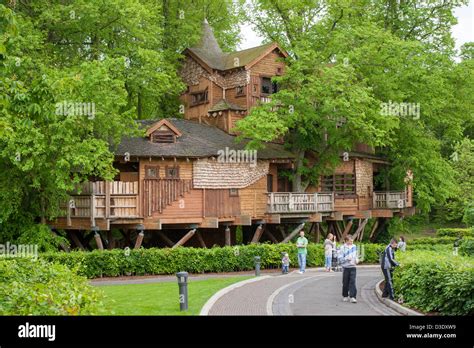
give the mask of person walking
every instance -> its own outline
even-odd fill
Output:
[[[331,272],[332,262],[333,251],[335,248],[334,235],[330,233],[329,233],[327,237],[324,242],[325,256],[325,267],[327,272]]]
[[[344,239],[345,243],[340,249],[338,258],[340,262],[343,269],[343,286],[342,291],[343,301],[346,302],[357,303],[356,272],[356,266],[358,262],[357,250],[357,246],[353,244],[353,239],[352,235],[347,235]]]
[[[394,301],[393,278],[393,268],[398,266],[400,264],[395,261],[395,255],[394,251],[397,247],[397,239],[393,238],[388,246],[387,246],[382,254],[381,261],[381,266],[385,281],[385,285],[383,290],[382,297],[387,298],[387,297]]]
[[[406,251],[406,245],[405,238],[402,236],[400,236],[399,239],[399,241],[397,245],[397,249],[398,249],[404,252]]]
[[[304,231],[301,231],[296,243],[296,247],[298,248],[298,261],[300,269],[298,273],[302,274],[305,272],[306,264],[307,249],[308,241],[304,236]]]

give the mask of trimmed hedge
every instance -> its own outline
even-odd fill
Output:
[[[77,267],[79,274],[89,278],[106,277],[113,277],[130,274],[135,275],[146,275],[173,274],[180,271],[186,271],[190,273],[219,272],[226,272],[248,270],[254,269],[254,256],[261,256],[261,269],[281,267],[282,252],[288,252],[292,266],[297,265],[297,251],[293,244],[257,244],[229,247],[216,247],[209,249],[186,247],[181,247],[173,249],[165,248],[151,248],[135,250],[130,250],[130,255],[126,257],[124,251],[120,249],[88,252],[78,251],[68,253],[62,252],[40,254],[47,261],[59,263],[71,267]],[[322,244],[309,243],[308,247],[307,266],[314,267],[324,265],[324,250]],[[363,263],[377,263],[379,259],[379,254],[383,249],[383,245],[375,244],[357,244],[363,247]]]
[[[444,315],[474,315],[474,259],[460,256],[453,256],[451,252],[439,252],[419,250],[405,253],[400,253],[396,256],[401,265],[394,270],[394,288],[396,297],[402,296],[404,303],[411,307],[427,312],[438,312]]]
[[[214,247],[210,249],[183,247],[173,249],[165,248],[151,248],[135,250],[130,250],[130,256],[125,256],[124,250],[118,249],[101,251],[97,250],[87,252],[83,251],[44,253],[40,256],[48,261],[65,265],[72,268],[77,267],[79,274],[89,278],[112,277],[127,275],[146,275],[173,274],[180,271],[185,271],[193,273],[242,271],[254,269],[254,256],[261,256],[261,269],[276,268],[281,267],[281,254],[286,251],[289,255],[292,267],[297,265],[297,251],[293,244],[272,244],[264,243],[226,247]],[[408,250],[416,249],[444,251],[450,249],[456,238],[452,237],[441,237],[439,238],[421,238],[408,243]],[[367,243],[356,243],[362,252],[363,263],[378,263],[380,254],[386,245]],[[324,265],[324,250],[322,244],[309,243],[308,247],[307,266],[312,267],[319,267]]]
[[[101,295],[89,285],[87,279],[77,275],[74,271],[63,265],[49,263],[42,259],[35,260],[24,258],[16,258],[14,259],[0,259],[0,315],[90,315],[102,313]]]
[[[454,242],[460,238],[454,237],[445,236],[443,237],[435,237],[437,238],[429,237],[425,237],[414,239],[412,240],[407,242],[407,247],[408,249],[410,245],[414,246],[417,246],[423,244],[428,244],[432,245],[439,244],[449,244],[454,245]],[[464,237],[464,239],[468,240],[473,238],[468,237]]]
[[[441,228],[436,231],[436,236],[439,237],[456,237],[460,238],[467,237],[474,237],[474,228]]]
[[[464,239],[460,242],[459,247],[459,252],[461,255],[468,256],[474,256],[474,239]]]

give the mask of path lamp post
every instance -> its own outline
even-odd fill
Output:
[[[131,251],[129,247],[125,247],[124,252],[126,268],[125,271],[125,275],[130,276],[131,274],[131,270],[130,272],[131,267],[130,255]]]
[[[460,238],[456,239],[454,242],[453,249],[453,255],[456,256],[458,255],[459,239]]]
[[[261,259],[261,257],[259,256],[255,256],[254,261],[255,259],[255,276],[260,276]]]
[[[188,273],[186,272],[177,272],[176,275],[178,279],[179,293],[180,312],[181,311],[187,311],[188,309],[188,300],[187,283]]]

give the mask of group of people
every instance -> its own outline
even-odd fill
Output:
[[[333,257],[335,257],[342,268],[343,274],[342,276],[343,280],[342,294],[344,302],[357,303],[356,272],[356,266],[359,261],[357,247],[353,242],[352,234],[344,236],[344,243],[341,247],[337,249],[334,235],[329,233],[323,244],[325,256],[325,268],[327,272],[331,272]],[[406,243],[404,237],[401,235],[398,242],[394,237],[385,248],[380,257],[380,264],[385,281],[385,285],[382,296],[386,298],[394,299],[393,281],[393,269],[400,265],[395,259],[395,250],[406,251]],[[298,254],[299,274],[305,273],[308,240],[304,235],[304,231],[301,231],[296,243]],[[290,261],[288,253],[284,253],[282,260],[282,270],[284,274],[288,274]]]

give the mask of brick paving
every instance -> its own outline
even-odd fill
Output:
[[[218,299],[209,310],[209,315],[267,315],[267,303],[273,294],[273,302],[269,304],[273,315],[400,315],[377,300],[375,293],[375,285],[382,277],[379,267],[359,267],[357,276],[358,300],[357,304],[342,302],[342,272],[327,273],[320,269],[311,269],[302,275],[295,272],[285,275],[272,276],[231,290]]]

